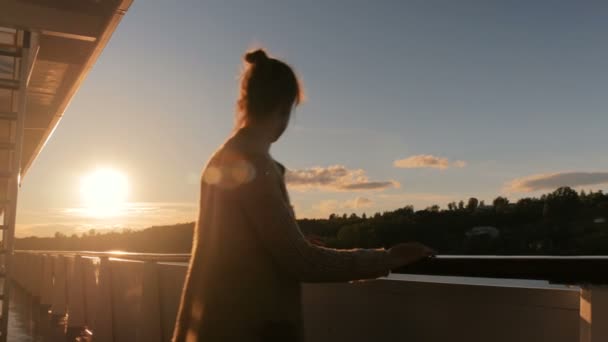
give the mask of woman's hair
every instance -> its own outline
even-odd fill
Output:
[[[253,51],[248,52],[244,55],[245,69],[242,74],[239,99],[238,98],[237,107],[239,114],[239,122],[248,119],[258,120],[263,119],[281,106],[290,107],[294,105],[298,105],[302,100],[302,95],[300,82],[291,67],[285,63],[277,59],[269,57],[263,49],[258,49]]]

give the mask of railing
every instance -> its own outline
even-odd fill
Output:
[[[399,270],[410,274],[394,274],[379,281],[357,282],[345,284],[306,284],[303,288],[303,310],[307,341],[369,341],[376,340],[451,341],[512,341],[591,342],[608,340],[603,329],[608,312],[608,296],[603,288],[589,285],[580,286],[552,285],[547,282],[530,282],[467,278],[461,276],[563,280],[578,283],[605,279],[602,270],[606,269],[608,258],[600,257],[563,258],[541,257],[481,257],[442,256]],[[95,341],[170,341],[189,256],[185,254],[160,254],[41,251],[17,251],[14,258],[15,268],[14,280],[58,317],[66,315],[68,328],[90,330]],[[418,274],[439,274],[459,277],[422,276]]]
[[[601,271],[608,269],[608,256],[477,256],[443,255],[397,270],[400,273],[433,275],[452,276],[520,279],[540,279],[549,281],[553,283],[570,284],[586,284],[601,285],[608,284],[608,272]]]
[[[14,257],[14,269],[13,280],[34,297],[38,297],[41,305],[48,306],[51,313],[57,316],[67,316],[67,329],[86,329],[92,333],[95,341],[168,341],[171,337],[184,279],[189,254],[149,254],[114,252],[102,253],[98,252],[48,251],[16,251]]]

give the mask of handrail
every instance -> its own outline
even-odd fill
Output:
[[[608,268],[608,256],[565,256],[531,255],[514,256],[510,255],[439,255],[412,265],[393,270],[393,273],[490,278],[527,279],[547,280],[554,283],[567,284],[608,284],[608,274],[600,271]],[[92,251],[65,251],[43,250],[19,250],[14,253],[57,255],[95,257],[104,257],[116,259],[161,262],[188,262],[191,254],[183,253],[166,254],[158,253],[140,253],[117,251],[100,252]]]
[[[440,255],[405,267],[399,268],[393,272],[398,273],[469,277],[546,280],[553,283],[568,284],[592,284],[599,285],[608,284],[608,273],[604,272],[608,267],[608,256],[488,256],[482,255],[478,256],[468,255],[464,256],[446,255]]]
[[[166,254],[162,253],[141,253],[118,251],[109,251],[105,252],[91,251],[73,251],[51,250],[16,250],[15,253],[28,254],[73,256],[96,257],[100,258],[104,257],[116,259],[134,260],[141,261],[166,262],[188,262],[190,259],[190,254],[186,253],[170,253]]]

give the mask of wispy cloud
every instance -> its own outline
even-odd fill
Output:
[[[452,195],[429,193],[406,193],[388,194],[382,193],[373,195],[369,197],[359,197],[345,200],[327,199],[317,202],[310,207],[301,207],[300,218],[306,217],[309,218],[325,218],[332,213],[343,213],[368,211],[368,213],[387,210],[392,210],[403,207],[407,205],[413,205],[417,210],[422,209],[435,204],[445,207],[446,203],[458,200],[462,197],[458,195]]]
[[[461,160],[451,162],[448,158],[431,155],[415,155],[403,159],[395,160],[393,165],[398,168],[425,168],[446,169],[450,167],[462,168],[466,166],[466,162]]]
[[[506,191],[515,192],[530,192],[542,190],[553,190],[562,186],[568,186],[572,187],[608,184],[608,172],[560,172],[558,173],[540,174],[532,175],[512,180],[505,187]]]
[[[454,167],[459,168],[463,168],[467,166],[467,163],[465,161],[459,160],[457,160],[452,163],[453,168]]]
[[[383,181],[370,181],[365,171],[361,169],[356,169],[352,170],[340,165],[325,167],[315,167],[306,169],[294,170],[289,170],[286,174],[286,183],[291,189],[304,191],[314,189],[329,191],[346,191],[369,190],[382,190],[401,187],[399,183],[393,180]]]
[[[399,194],[380,194],[375,199],[375,203],[379,205],[380,207],[388,209],[394,209],[403,207],[407,205],[412,205],[417,209],[422,209],[431,205],[436,205],[445,206],[447,203],[461,199],[459,195],[452,195],[432,193],[401,193]]]
[[[317,216],[323,217],[329,215],[329,214],[347,210],[359,210],[365,208],[371,207],[374,203],[372,200],[366,197],[359,197],[345,201],[331,200],[321,200],[318,204],[314,205],[313,209],[317,212]]]
[[[346,208],[359,209],[368,207],[372,206],[373,202],[371,199],[364,197],[358,197],[356,198],[345,202],[344,205]]]

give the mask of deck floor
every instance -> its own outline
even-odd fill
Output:
[[[53,342],[74,341],[75,339],[66,338],[64,320],[50,317],[52,316],[48,313],[48,308],[42,308],[36,300],[26,293],[18,285],[11,288],[8,336],[8,340],[12,342]]]

